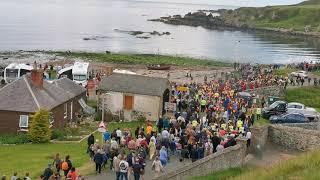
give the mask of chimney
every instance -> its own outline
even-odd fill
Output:
[[[37,64],[38,63],[34,62],[33,69],[31,71],[31,77],[32,83],[35,87],[40,88],[44,87],[43,86],[43,70],[37,68]]]

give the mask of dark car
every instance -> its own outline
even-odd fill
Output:
[[[307,117],[306,118],[303,114],[299,113],[290,113],[292,114],[287,114],[276,116],[271,116],[270,118],[270,122],[273,123],[306,123],[310,122]]]
[[[262,111],[262,117],[268,119],[272,116],[275,115],[280,115],[286,113],[287,109],[287,103],[284,101],[277,101],[273,103],[268,107],[264,108]]]

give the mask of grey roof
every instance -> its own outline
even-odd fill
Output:
[[[67,92],[63,89],[56,85],[57,84],[50,83],[44,80],[43,83],[43,88],[38,88],[33,85],[29,74],[20,78],[0,89],[0,110],[12,111],[25,112],[36,112],[40,108],[45,108],[50,110],[66,102],[70,99],[75,96]]]
[[[98,89],[104,91],[110,91],[128,93],[147,95],[156,96],[162,96],[165,90],[170,88],[170,84],[168,80],[164,78],[150,77],[139,75],[113,73],[113,74],[107,77],[103,78],[102,82],[100,84]]]
[[[70,95],[74,97],[78,96],[87,91],[86,90],[84,87],[83,87],[75,83],[71,80],[65,77],[66,78],[59,79],[54,81],[54,84],[61,88],[62,89],[68,92],[69,94]]]

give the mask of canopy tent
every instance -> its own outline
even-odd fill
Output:
[[[95,113],[95,109],[86,104],[86,103],[83,99],[82,97],[80,100],[78,100],[79,103],[83,109],[84,113],[91,115]]]

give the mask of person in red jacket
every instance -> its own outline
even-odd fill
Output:
[[[76,180],[77,176],[77,170],[76,172],[75,167],[72,167],[70,171],[68,172],[67,177],[66,179],[69,180]]]

